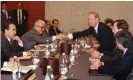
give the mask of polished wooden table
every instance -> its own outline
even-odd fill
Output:
[[[111,76],[96,76],[92,75],[94,76],[89,76],[88,71],[90,65],[88,63],[89,55],[84,52],[85,51],[80,51],[80,55],[78,59],[76,60],[76,64],[70,69],[67,75],[68,78],[76,79],[83,80],[113,80]],[[42,73],[42,68],[38,67],[35,71],[36,76],[35,80],[44,80],[45,77]],[[1,74],[1,80],[12,80],[11,77],[11,75],[9,74]],[[30,60],[24,60],[19,62],[23,65],[28,65],[26,66],[32,65],[32,61]],[[40,64],[42,61],[43,53],[44,52],[40,51],[40,56],[39,54],[40,60]],[[23,80],[25,76],[26,75],[23,75],[21,80]]]

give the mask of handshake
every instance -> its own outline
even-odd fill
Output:
[[[62,40],[63,39],[69,39],[68,36],[69,35],[62,34],[58,34],[57,36],[56,34],[56,39]]]

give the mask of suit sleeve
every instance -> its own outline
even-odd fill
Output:
[[[19,49],[13,50],[13,53],[12,50],[8,47],[10,46],[4,45],[2,45],[1,48],[1,52],[6,56],[9,58],[15,56],[20,57],[18,56],[23,56],[23,53],[20,51],[18,52]],[[17,51],[16,52],[16,50],[17,50]]]
[[[73,33],[73,39],[77,39],[78,38],[87,36],[91,34],[92,34],[92,33],[94,29],[91,27],[87,29],[80,32]]]
[[[122,55],[121,53],[115,53],[113,56],[105,55],[102,56],[100,60],[101,62],[102,60],[105,64],[108,63],[114,63],[114,61],[118,60],[118,58],[119,60]]]
[[[47,40],[49,40],[49,42],[52,42],[52,37],[45,36],[41,36],[37,34],[33,34],[32,36],[34,41],[37,43],[42,43],[42,44],[46,43]]]

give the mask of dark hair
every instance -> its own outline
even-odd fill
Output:
[[[1,1],[1,5],[6,4],[7,6],[7,2],[5,1]]]
[[[123,31],[128,32],[129,26],[126,20],[122,19],[118,19],[120,20],[117,20],[113,23],[117,22],[117,28],[119,29],[123,29]]]
[[[6,28],[8,30],[10,25],[12,24],[16,25],[12,22],[10,21],[6,21],[8,22],[5,22],[4,27],[4,32]]]
[[[133,47],[133,37],[131,33],[129,32],[120,31],[115,34],[115,38],[117,39],[118,43],[123,44],[121,45],[125,48],[128,48]]]
[[[114,22],[111,18],[108,18],[104,20],[105,25],[106,24],[111,23],[112,26]]]
[[[44,20],[44,21],[47,25],[48,21],[48,20]]]
[[[53,19],[52,22],[53,25],[55,21],[59,21],[57,19]]]

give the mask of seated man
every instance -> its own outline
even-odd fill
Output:
[[[23,46],[23,42],[21,40],[17,35],[16,37],[16,27],[14,23],[8,22],[7,22],[5,26],[4,33],[1,37],[1,66],[3,66],[3,64],[6,60],[7,62],[11,57],[18,56],[16,57],[27,55],[31,55],[31,53],[29,52],[23,52],[24,50]]]
[[[61,34],[54,36],[50,37],[45,34],[47,33],[44,32],[46,25],[46,23],[42,20],[38,19],[34,24],[34,27],[26,33],[21,37],[24,44],[24,46],[25,50],[29,50],[33,48],[34,48],[35,45],[39,44],[43,44],[47,42],[48,39],[50,42],[51,42],[57,39],[61,39],[65,36]]]
[[[51,25],[50,21],[46,20],[45,19],[46,27],[45,31],[48,36],[50,36],[49,33],[50,35],[49,30],[51,26]]]
[[[92,68],[96,68],[96,69],[98,68],[99,73],[104,74],[106,74],[113,75],[116,80],[126,80],[127,76],[132,72],[133,64],[133,44],[132,35],[128,33],[123,32],[125,31],[120,31],[118,32],[117,32],[115,36],[116,38],[117,47],[124,52],[123,53],[123,54],[121,62],[120,61],[119,65],[111,65],[104,63],[104,66],[101,66],[101,63],[103,62],[95,61],[91,66]]]
[[[52,36],[62,33],[59,29],[58,27],[59,23],[60,22],[56,19],[55,18],[52,22],[52,25],[49,30],[50,36]]]
[[[117,64],[120,60],[123,54],[122,55],[123,51],[119,49],[118,48],[117,46],[113,51],[114,52],[106,52],[102,53],[102,54],[97,51],[93,52],[95,51],[92,49],[89,51],[92,52],[92,57],[95,58],[100,58],[100,61],[103,61],[105,63],[110,63]],[[130,33],[128,29],[129,28],[128,23],[124,20],[120,19],[115,21],[112,29],[113,29],[114,36],[117,32],[121,31],[124,31],[126,33]]]

